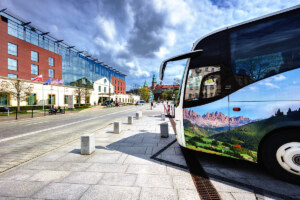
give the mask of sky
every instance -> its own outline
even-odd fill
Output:
[[[127,90],[131,89],[134,84],[142,85],[146,79],[151,86],[152,75],[155,74],[159,83],[158,73],[161,62],[170,57],[190,51],[195,41],[209,33],[218,29],[300,4],[300,0],[229,0],[25,0],[0,0],[0,9],[6,8],[10,12],[24,20],[32,22],[33,26],[39,27],[42,31],[49,32],[54,36],[83,51],[87,51],[96,58],[126,74]],[[185,62],[174,62],[169,65],[165,73],[164,84],[172,84],[174,77],[181,78]]]

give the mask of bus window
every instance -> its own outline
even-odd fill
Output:
[[[300,67],[300,29],[299,25],[300,13],[279,18],[269,21],[264,21],[247,27],[234,30],[230,33],[231,55],[231,61],[236,80],[241,87],[245,86],[256,81],[293,69]]]
[[[202,99],[207,98],[212,98],[217,97],[221,95],[221,77],[219,72],[215,72],[217,73],[210,74],[204,77],[202,83],[200,94]]]
[[[215,83],[213,83],[214,80],[219,82],[220,79],[220,75],[219,77],[207,76],[208,75],[212,73],[215,74],[215,72],[221,71],[219,66],[202,66],[204,67],[192,68],[194,69],[189,69],[185,93],[185,100],[190,101],[195,101],[199,100],[199,94],[201,94],[201,98],[210,98],[210,96],[215,96],[216,94]],[[214,79],[206,79],[206,83],[203,84],[206,84],[202,93],[199,91],[201,87],[200,85],[203,78],[204,77],[209,77]],[[212,81],[212,83],[208,83],[210,81]],[[206,91],[210,92],[208,93],[204,92]]]

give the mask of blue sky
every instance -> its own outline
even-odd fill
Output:
[[[239,0],[200,0],[98,0],[7,0],[0,0],[0,9],[6,8],[11,12],[45,31],[49,31],[52,35],[89,53],[128,75],[126,79],[128,90],[134,84],[143,85],[145,78],[150,84],[153,72],[158,75],[160,63],[165,59],[191,50],[193,43],[199,38],[217,29],[267,14],[299,4],[300,0],[255,0],[249,1]],[[164,84],[172,83],[174,77],[181,77],[182,71],[182,63],[173,63],[171,67],[166,70]]]

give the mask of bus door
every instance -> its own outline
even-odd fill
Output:
[[[222,67],[218,65],[212,65],[210,66],[206,66],[190,68],[187,75],[187,80],[185,90],[184,101],[183,120],[185,141],[186,147],[197,150],[220,155],[223,155],[230,151],[230,145],[216,137],[229,129],[228,96],[226,96],[225,88],[223,85],[225,79],[223,75]],[[227,137],[225,141],[230,141],[230,134],[228,139]]]

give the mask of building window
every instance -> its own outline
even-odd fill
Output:
[[[50,105],[54,105],[55,103],[55,95],[54,94],[52,95],[49,94],[48,97],[48,104]]]
[[[104,83],[108,82],[106,81],[108,80],[104,79]]]
[[[30,105],[36,105],[37,101],[36,103],[36,94],[28,94],[27,99],[27,104]]]
[[[98,91],[101,92],[101,86],[98,86]]]
[[[8,74],[8,77],[11,78],[18,78],[18,75],[14,74]]]
[[[0,106],[10,105],[9,104],[10,102],[9,101],[10,97],[9,93],[5,92],[0,92]]]
[[[10,43],[8,43],[8,54],[10,54],[16,56],[18,55],[18,49],[17,45]]]
[[[54,70],[53,69],[49,69],[49,76],[50,78],[54,78]]]
[[[39,75],[38,74],[38,65],[32,64],[31,65],[31,74]]]
[[[31,51],[31,60],[37,62],[38,62],[38,53],[34,51]]]
[[[114,84],[116,84],[116,80],[114,80]]]
[[[64,98],[64,104],[68,104],[68,95],[65,95]]]
[[[54,64],[54,58],[50,57],[49,56],[48,63],[49,61],[49,66],[52,66],[53,68]]]
[[[8,59],[8,69],[10,70],[17,71],[18,69],[18,64],[17,60],[9,58]]]
[[[104,93],[106,93],[106,87],[104,87]]]

